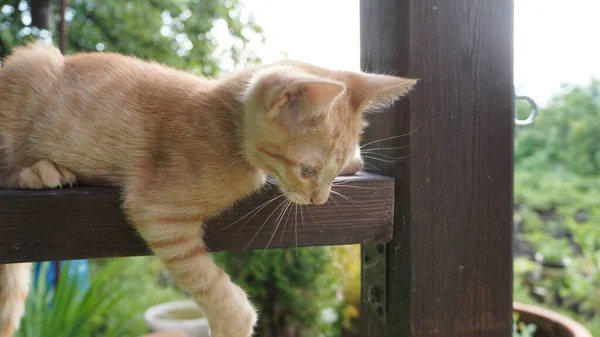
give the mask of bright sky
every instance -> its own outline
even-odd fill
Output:
[[[514,0],[515,6],[515,84],[518,93],[531,96],[542,106],[553,93],[558,90],[562,82],[577,83],[587,83],[593,75],[600,79],[600,0]],[[282,52],[293,58],[332,68],[355,70],[359,69],[359,0],[243,0],[258,23],[265,30],[266,44],[257,52],[266,62],[281,58]]]

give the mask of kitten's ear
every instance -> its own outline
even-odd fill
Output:
[[[385,108],[390,106],[396,101],[410,92],[418,80],[407,78],[375,74],[361,73],[352,75],[349,80],[349,86],[351,89],[351,100],[355,109],[362,112],[374,108]]]
[[[244,103],[267,120],[278,124],[284,128],[289,130],[300,127],[308,127],[317,123],[318,117],[327,112],[330,106],[346,89],[344,83],[320,77],[306,72],[301,69],[290,66],[277,66],[260,71],[253,76],[241,98]]]
[[[318,116],[325,112],[327,109],[346,88],[342,83],[310,76],[299,76],[298,78],[288,79],[284,85],[268,90],[265,99],[267,114],[267,118],[273,119],[282,126],[287,128],[290,127],[308,125],[314,122],[314,117]]]

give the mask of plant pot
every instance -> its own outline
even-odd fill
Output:
[[[159,336],[181,336],[182,331],[188,337],[210,337],[210,331],[208,321],[205,317],[204,313],[194,301],[178,301],[174,302],[168,302],[151,307],[145,311],[144,316],[146,324],[152,332],[162,332],[171,334],[159,334]]]
[[[182,332],[154,332],[149,334],[148,334],[138,337],[188,337],[187,334],[186,334]]]
[[[552,269],[563,269],[569,264],[570,260],[567,256],[562,256],[552,259],[547,258],[543,253],[538,252],[534,255],[534,259],[536,262],[544,267]]]
[[[566,268],[570,263],[570,259],[565,256],[555,256],[549,258],[538,251],[534,256],[534,259],[536,266],[532,271],[530,275],[531,286],[530,287],[530,295],[538,301],[542,303],[552,303],[559,306],[563,305],[564,300],[560,294],[561,280],[565,279]]]
[[[519,316],[519,320],[528,324],[532,323],[536,325],[536,331],[533,337],[593,337],[587,329],[577,322],[565,316],[550,310],[536,306],[523,304],[515,302],[513,304],[514,311],[518,312]]]

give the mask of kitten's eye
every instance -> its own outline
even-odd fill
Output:
[[[301,167],[301,173],[303,178],[306,178],[315,174],[316,174],[317,170],[315,167],[312,167],[308,165],[302,164]]]

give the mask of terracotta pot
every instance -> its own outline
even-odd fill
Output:
[[[523,304],[514,302],[513,307],[516,312],[518,312],[520,320],[526,323],[532,323],[536,325],[537,329],[534,336],[537,337],[593,337],[587,329],[577,322],[565,316],[550,310],[536,306]]]

